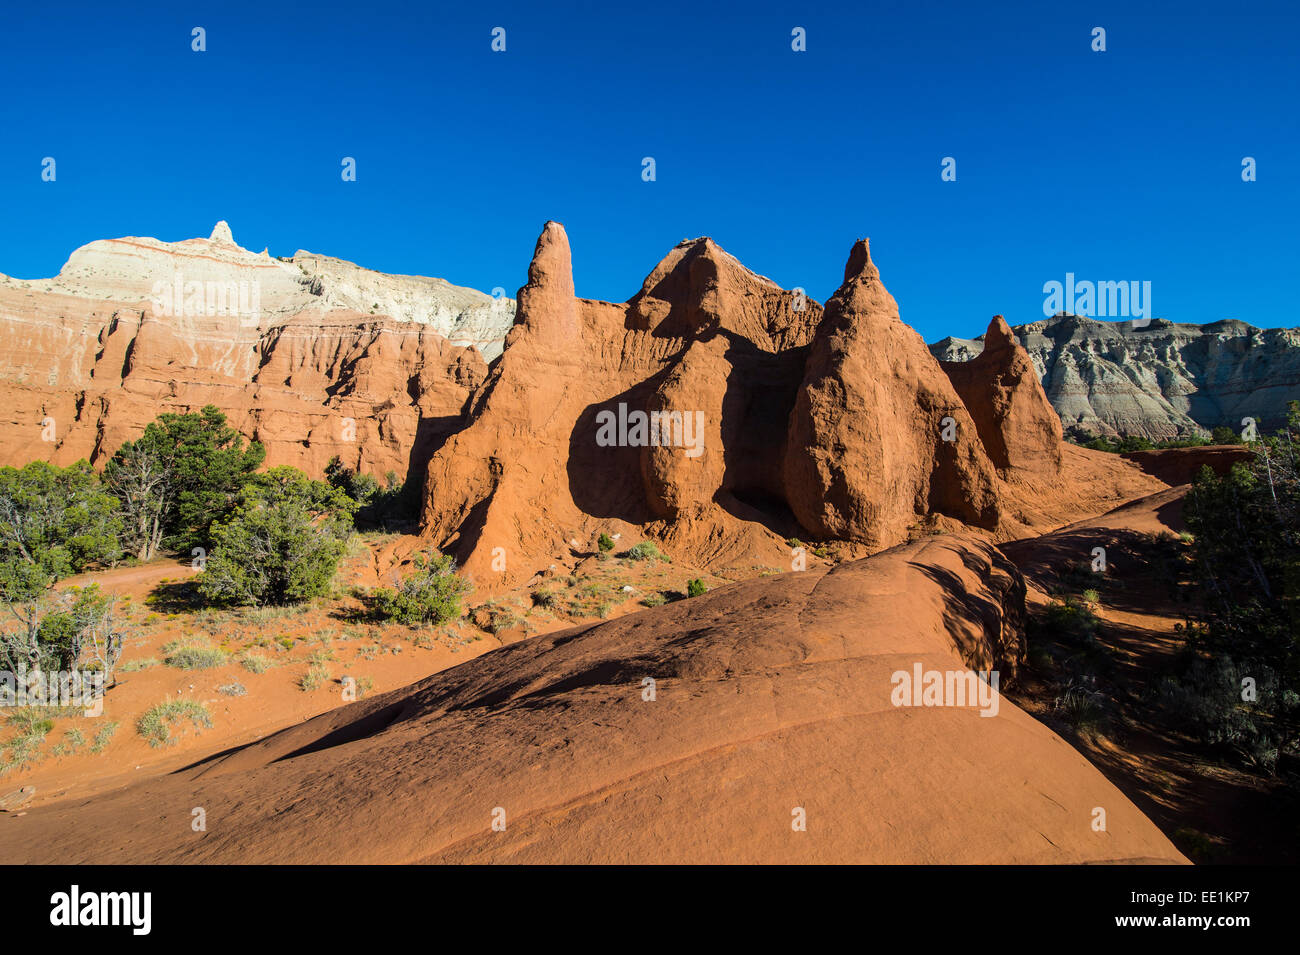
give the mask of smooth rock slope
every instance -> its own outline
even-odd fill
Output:
[[[397,692],[343,707],[222,757],[90,800],[49,804],[20,816],[0,815],[0,858],[13,863],[272,863],[519,862],[572,863],[1011,863],[1186,862],[1173,846],[1126,798],[1065,742],[1005,699],[989,717],[973,706],[899,707],[890,702],[898,671],[995,669],[1010,680],[1023,653],[1024,582],[1013,566],[986,542],[954,535],[893,549],[837,568],[758,579],[602,624],[540,636],[489,653]],[[206,808],[206,832],[191,830],[194,806]]]

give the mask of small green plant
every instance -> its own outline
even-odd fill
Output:
[[[371,595],[372,606],[376,615],[382,618],[410,625],[422,624],[435,626],[461,616],[461,600],[473,590],[471,583],[457,574],[454,559],[447,555],[432,553],[427,555],[419,555],[413,560],[417,571],[400,582],[397,588],[376,588]]]
[[[512,628],[518,626],[522,623],[522,618],[511,608],[499,605],[493,599],[473,610],[472,619],[476,626],[495,635]]]
[[[1054,712],[1070,726],[1080,733],[1095,737],[1099,732],[1105,717],[1105,697],[1101,692],[1089,686],[1071,681],[1054,700]]]
[[[211,728],[212,720],[207,706],[195,700],[179,700],[168,700],[153,707],[140,717],[137,723],[137,731],[155,748],[174,744],[179,738],[179,734],[173,736],[173,730],[188,720],[196,730]]]
[[[1094,636],[1100,625],[1100,621],[1088,607],[1072,596],[1066,596],[1061,603],[1052,603],[1047,609],[1046,622],[1049,630],[1061,634],[1085,639]]]
[[[8,725],[16,727],[19,735],[34,735],[44,738],[54,727],[54,718],[58,713],[57,707],[37,706],[19,708],[12,712],[5,721]]]
[[[255,674],[262,674],[268,669],[269,665],[268,661],[261,655],[249,652],[245,652],[239,659],[240,664],[249,672]]]
[[[247,689],[239,681],[235,680],[217,687],[218,692],[228,696],[242,696],[247,694]]]
[[[227,655],[225,651],[212,646],[204,641],[190,640],[178,640],[166,644],[162,649],[165,664],[179,669],[190,670],[208,669],[220,666],[227,662]]]
[[[646,540],[635,545],[626,551],[622,556],[635,561],[650,561],[663,560],[667,562],[668,558],[657,546],[653,541]]]
[[[90,749],[90,753],[99,754],[106,748],[116,731],[119,725],[118,721],[110,721],[99,728],[96,733]]]
[[[17,729],[16,735],[0,746],[0,773],[13,769],[19,769],[36,762],[41,758],[40,747],[54,727],[54,716],[59,711],[52,707],[24,707],[13,712],[4,722]]]
[[[700,596],[707,592],[707,587],[701,578],[694,578],[687,583],[687,597],[693,597]]]
[[[300,688],[305,692],[311,692],[316,690],[330,678],[330,668],[323,663],[312,663],[299,682]]]
[[[546,588],[540,588],[531,592],[531,599],[535,605],[548,609],[555,607],[559,601],[559,596],[556,592]]]
[[[142,671],[150,668],[159,665],[159,661],[155,658],[142,658],[128,661],[118,665],[117,670],[120,673],[128,673]]]
[[[359,700],[364,698],[374,687],[374,682],[372,678],[368,676],[354,677],[355,699]]]
[[[607,555],[614,549],[615,545],[614,539],[606,533],[601,533],[598,538],[597,542],[599,551],[603,555]]]
[[[653,593],[647,595],[640,601],[643,606],[650,607],[655,607],[663,605],[667,602],[667,598],[662,593]]]
[[[1182,848],[1186,854],[1196,862],[1203,864],[1213,863],[1216,853],[1216,847],[1209,837],[1197,830],[1189,827],[1184,827],[1176,830],[1173,836],[1173,841]]]

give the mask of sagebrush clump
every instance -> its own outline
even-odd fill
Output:
[[[137,722],[137,730],[154,748],[175,744],[180,734],[173,735],[173,730],[188,720],[196,730],[212,728],[212,718],[206,705],[194,700],[178,700],[166,701],[156,705],[141,716]]]
[[[455,560],[446,554],[418,555],[413,562],[417,571],[401,581],[396,588],[376,588],[370,596],[374,613],[380,618],[410,625],[438,625],[461,616],[463,598],[473,591],[472,583],[457,574]]]

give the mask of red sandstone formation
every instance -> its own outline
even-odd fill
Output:
[[[1063,435],[1060,418],[1047,398],[1029,355],[1016,339],[1001,315],[993,317],[985,336],[983,352],[969,361],[940,363],[974,421],[980,438],[1000,477],[1006,480],[1029,482],[1057,478],[1061,472]]]
[[[623,305],[574,298],[568,239],[561,225],[551,222],[542,230],[503,355],[472,402],[470,423],[432,458],[426,490],[425,531],[440,546],[452,549],[481,577],[495,558],[504,580],[527,579],[574,549],[588,550],[604,530],[639,531],[649,523],[677,547],[723,557],[763,548],[784,564],[779,538],[750,521],[736,518],[753,510],[745,501],[779,494],[783,419],[801,373],[803,355],[821,313],[820,307],[747,270],[708,238],[681,243],[653,270],[636,296]]]
[[[423,530],[436,546],[453,551],[479,579],[502,585],[526,580],[593,548],[596,535],[608,531],[650,535],[703,565],[788,566],[787,535],[840,540],[865,553],[906,541],[920,525],[979,528],[1002,540],[1086,514],[1097,503],[1158,486],[1115,458],[1074,449],[1066,469],[1059,428],[1021,348],[990,330],[994,345],[969,369],[945,369],[900,317],[863,240],[852,249],[842,286],[825,309],[750,272],[708,238],[681,243],[649,274],[639,293],[622,305],[575,298],[568,239],[560,224],[550,222],[539,239],[502,357],[471,401],[468,425],[441,447],[429,465]]]
[[[443,334],[483,334],[485,318],[509,309],[488,296],[432,279],[386,276],[305,252],[285,261],[237,247],[222,222],[210,238],[169,244],[146,238],[96,242],[77,251],[56,279],[27,282],[0,276],[0,464],[21,464],[38,457],[64,464],[85,457],[99,464],[161,412],[184,412],[212,403],[227,414],[233,426],[267,446],[269,465],[290,464],[318,474],[332,455],[370,474],[422,474],[424,458],[459,424],[469,392],[486,377],[486,365],[475,348],[451,344]],[[362,313],[354,299],[387,307],[396,315]]]
[[[919,335],[900,321],[897,304],[882,284],[865,239],[854,246],[846,266],[844,284],[828,302],[790,421],[784,472],[787,500],[802,525],[818,536],[858,540],[875,549],[904,541],[918,517],[934,511],[982,528],[995,528],[999,514],[995,475],[970,416]]]

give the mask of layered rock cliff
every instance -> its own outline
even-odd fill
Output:
[[[76,251],[55,279],[26,281],[0,276],[0,463],[19,464],[41,456],[63,464],[84,456],[98,464],[161,412],[194,410],[210,402],[221,408],[244,434],[267,445],[269,464],[292,464],[317,474],[336,453],[348,464],[374,474],[422,475],[426,456],[460,425],[470,391],[481,382],[513,317],[514,303],[434,279],[385,275],[303,251],[286,261],[240,248],[223,221],[208,238],[169,243],[140,237],[94,242]]]
[[[318,475],[333,455],[367,473],[424,480],[424,540],[457,556],[481,579],[514,584],[590,550],[601,532],[651,537],[697,564],[748,575],[756,568],[789,565],[788,537],[841,542],[850,554],[871,553],[928,533],[969,528],[1001,540],[1095,511],[1104,501],[1147,488],[1135,466],[1065,445],[1030,357],[996,318],[987,350],[966,365],[940,363],[901,318],[863,239],[850,252],[843,283],[825,307],[748,270],[708,237],[683,241],[652,269],[637,294],[622,304],[577,298],[567,234],[553,221],[541,233],[517,304],[428,279],[386,276],[303,252],[286,261],[240,249],[222,222],[209,238],[170,244],[142,238],[95,243],[77,252],[55,280],[0,283],[0,462],[102,460],[160,413],[217,405],[246,436],[266,444],[269,464],[291,464]],[[482,358],[502,347],[491,367]]]
[[[1259,329],[1239,321],[1222,321],[1204,325],[1182,324],[1157,319],[1144,326],[1066,315],[1015,327],[1012,333],[1027,352],[1051,402],[1066,427],[1096,434],[1140,436],[1155,440],[1203,434],[1220,425],[1240,431],[1243,418],[1253,417],[1261,429],[1276,429],[1285,419],[1287,401],[1300,399],[1300,329]],[[943,361],[967,361],[982,353],[985,337],[972,340],[947,338],[929,347]]]

